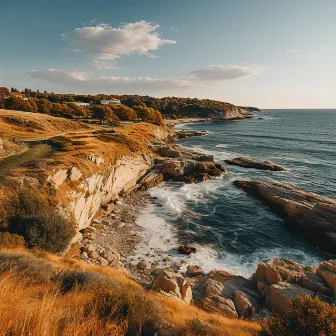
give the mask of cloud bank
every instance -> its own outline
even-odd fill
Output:
[[[125,77],[107,76],[93,77],[89,74],[85,72],[73,71],[68,71],[56,69],[32,70],[27,72],[32,78],[41,79],[50,83],[56,84],[76,92],[87,93],[145,93],[163,91],[169,91],[177,89],[185,89],[207,85],[214,83],[223,82],[239,79],[253,75],[259,74],[264,69],[232,65],[227,66],[219,65],[215,65],[210,67],[189,72],[186,76],[166,78],[136,77]]]
[[[64,34],[63,37],[68,39],[69,45],[73,50],[87,54],[92,58],[98,60],[115,60],[123,56],[134,54],[146,55],[153,58],[157,57],[150,52],[160,49],[159,48],[164,45],[177,43],[174,40],[162,39],[157,31],[159,26],[142,20],[142,21],[131,23],[126,23],[116,28],[108,24],[101,23],[95,26],[92,26],[74,29],[70,34]]]

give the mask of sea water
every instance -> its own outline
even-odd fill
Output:
[[[248,276],[254,272],[258,263],[275,257],[288,258],[307,265],[313,265],[330,256],[304,240],[300,235],[285,224],[283,220],[273,213],[258,200],[235,187],[232,182],[237,179],[271,181],[295,185],[307,191],[315,192],[321,195],[336,198],[336,110],[266,110],[253,119],[216,123],[203,123],[182,125],[178,128],[208,131],[206,136],[183,139],[179,142],[181,146],[214,155],[217,162],[223,163],[227,159],[243,156],[271,161],[287,168],[288,172],[274,172],[228,166],[229,172],[220,177],[198,184],[168,183],[150,190],[150,194],[156,198],[156,204],[144,209],[137,222],[144,227],[151,240],[148,244],[169,254],[176,260],[184,260],[185,264],[197,264],[208,270],[217,268]],[[198,253],[188,257],[176,255],[174,248],[179,244],[189,244],[197,247]]]

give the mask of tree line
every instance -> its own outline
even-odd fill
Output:
[[[171,97],[157,98],[148,96],[132,95],[111,95],[101,94],[93,95],[71,94],[57,94],[53,92],[41,92],[38,90],[34,91],[26,88],[22,92],[26,98],[30,98],[29,103],[20,103],[24,107],[20,109],[55,115],[82,117],[90,116],[95,117],[96,112],[101,115],[103,112],[108,116],[111,112],[107,109],[103,108],[97,108],[101,100],[119,99],[124,108],[120,108],[110,107],[115,115],[121,120],[133,120],[134,113],[142,115],[145,113],[139,107],[154,109],[154,111],[145,109],[146,113],[145,118],[152,118],[157,119],[157,113],[161,113],[162,117],[173,119],[187,117],[201,117],[205,118],[223,111],[228,112],[238,107],[229,103],[215,100],[191,98]],[[92,105],[88,108],[73,104],[80,101]],[[251,112],[260,110],[254,107],[239,107],[246,109]],[[21,105],[13,98],[13,103],[9,100],[6,105]],[[11,88],[11,92],[18,92],[17,88]],[[127,107],[133,109],[128,111]]]

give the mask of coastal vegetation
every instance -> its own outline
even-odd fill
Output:
[[[132,95],[107,95],[103,94],[93,95],[58,94],[45,92],[35,91],[28,89],[23,90],[22,94],[24,98],[11,95],[7,88],[7,93],[0,95],[0,108],[23,111],[36,112],[69,118],[95,118],[111,122],[140,120],[157,124],[162,124],[162,118],[172,119],[190,117],[207,118],[217,114],[229,113],[238,109],[242,111],[248,112],[261,111],[253,107],[238,107],[232,104],[225,102],[206,99],[172,97],[156,98],[148,96]],[[115,105],[101,106],[101,100],[118,99],[122,105]],[[80,106],[75,103],[81,103],[88,104],[88,106]],[[17,92],[16,88],[11,88],[12,92]],[[4,91],[6,88],[0,88]]]
[[[230,319],[220,316],[207,313],[195,307],[187,307],[173,299],[161,297],[146,291],[120,271],[110,268],[95,267],[67,258],[63,258],[37,251],[30,252],[23,250],[8,250],[0,252],[0,284],[2,289],[0,295],[0,334],[5,335],[18,335],[27,334],[36,336],[43,335],[100,335],[131,336],[135,335],[152,336],[186,336],[223,335],[246,336],[253,335],[260,329],[257,323]]]

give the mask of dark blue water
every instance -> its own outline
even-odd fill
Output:
[[[257,116],[263,119],[249,119],[231,122],[184,125],[179,127],[196,130],[205,130],[210,133],[203,137],[184,139],[179,143],[183,146],[214,154],[217,161],[242,156],[269,160],[287,168],[289,172],[268,172],[231,166],[227,166],[230,172],[219,179],[209,181],[196,185],[173,184],[153,191],[166,209],[165,218],[174,228],[179,242],[193,244],[201,248],[204,254],[211,250],[214,261],[209,261],[209,255],[203,261],[205,267],[215,266],[232,270],[245,275],[251,274],[257,263],[275,257],[290,258],[305,264],[314,264],[329,256],[303,240],[299,235],[284,224],[283,220],[275,215],[259,201],[231,185],[234,179],[250,179],[272,181],[296,185],[307,191],[311,191],[323,195],[336,198],[336,110],[307,111],[299,110],[267,110]]]

